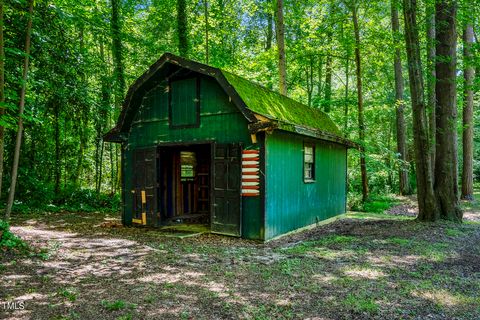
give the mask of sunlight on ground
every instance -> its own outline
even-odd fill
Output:
[[[453,307],[464,304],[469,302],[464,300],[466,299],[460,295],[456,295],[446,290],[424,291],[416,291],[416,290],[412,292],[412,295],[418,297],[423,298],[430,301],[434,304],[443,306],[444,307]]]
[[[352,268],[354,269],[348,268],[344,268],[343,272],[347,275],[354,278],[361,278],[368,279],[372,280],[387,276],[385,273],[380,270],[378,270],[370,268],[357,268],[359,269]]]
[[[184,240],[159,237],[157,231],[134,228],[111,228],[97,227],[105,217],[99,215],[84,226],[77,223],[89,219],[57,219],[53,216],[29,220],[22,226],[15,226],[11,229],[34,245],[47,248],[47,254],[41,258],[27,257],[0,264],[0,279],[9,299],[24,299],[29,302],[28,310],[11,313],[12,318],[29,319],[38,311],[48,319],[118,319],[175,318],[179,319],[204,318],[242,318],[257,319],[322,317],[326,319],[346,318],[381,319],[427,318],[431,315],[447,319],[476,319],[480,313],[480,284],[475,274],[480,255],[478,248],[480,237],[478,225],[445,223],[423,224],[410,222],[412,217],[374,213],[355,213],[344,220],[265,244],[247,242],[243,240],[208,235]],[[472,215],[480,215],[476,206]],[[73,231],[66,233],[65,226]]]

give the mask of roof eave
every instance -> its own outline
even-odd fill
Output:
[[[114,127],[114,128],[105,134],[104,134],[102,138],[104,142],[121,143],[122,143],[128,140],[127,139],[125,135],[121,133],[117,127]]]
[[[295,133],[327,141],[333,142],[339,144],[344,145],[349,148],[360,149],[361,146],[353,141],[328,132],[322,131],[322,130],[305,126],[288,123],[286,122],[278,121],[278,129]]]

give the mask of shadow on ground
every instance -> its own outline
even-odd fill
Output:
[[[11,319],[232,319],[240,318],[267,319],[311,318],[322,319],[480,319],[480,224],[472,222],[462,224],[444,223],[420,224],[404,217],[377,215],[380,219],[354,214],[343,220],[264,244],[232,238],[210,235],[184,239],[174,239],[163,237],[153,230],[134,228],[101,228],[104,215],[59,213],[45,216],[18,217],[12,230],[33,245],[48,248],[43,257],[20,257],[14,261],[3,261],[0,270],[0,308],[3,302],[24,301],[25,310],[0,310],[0,318]],[[470,211],[475,218],[480,214],[474,205]]]

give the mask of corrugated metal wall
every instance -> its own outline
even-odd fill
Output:
[[[266,215],[265,238],[269,239],[282,234],[326,219],[345,212],[346,190],[346,148],[336,144],[313,140],[285,132],[276,131],[271,135],[267,135],[266,148],[267,157],[266,180]],[[315,183],[304,183],[303,160],[303,150],[304,142],[313,142],[315,146]]]
[[[130,191],[132,187],[132,152],[137,148],[154,147],[163,143],[180,142],[178,143],[205,141],[215,141],[219,143],[228,143],[241,142],[244,147],[252,147],[246,119],[233,104],[218,83],[212,78],[202,77],[200,83],[200,126],[196,128],[170,128],[168,120],[168,97],[167,82],[162,83],[146,95],[132,125],[125,152],[125,196],[124,213],[127,224],[131,219],[132,205],[133,201]],[[263,238],[263,217],[261,201],[260,197],[251,197],[242,200],[243,212],[242,227],[243,237],[257,239]],[[187,90],[196,90],[195,82],[191,81],[192,88]]]

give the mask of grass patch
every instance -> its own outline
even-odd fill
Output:
[[[106,310],[111,311],[116,311],[126,309],[134,309],[136,308],[136,304],[128,303],[122,300],[118,300],[112,301],[103,300],[102,299],[101,304]]]
[[[408,239],[395,237],[391,237],[386,240],[387,242],[388,243],[404,247],[410,247],[412,244],[412,240]]]
[[[371,315],[373,315],[377,314],[379,310],[379,306],[378,305],[374,300],[370,298],[366,298],[361,296],[357,296],[353,294],[349,294],[343,301],[343,305],[344,305],[349,309],[354,311],[358,313],[367,313]]]
[[[77,294],[74,290],[68,289],[65,288],[58,291],[58,294],[63,297],[72,302],[76,301],[77,297]]]
[[[347,215],[348,218],[363,219],[372,219],[393,220],[413,220],[416,218],[414,217],[399,215],[392,215],[383,213],[367,212],[361,212],[355,211],[353,212],[348,212]]]
[[[448,236],[452,237],[456,237],[464,235],[464,232],[462,230],[450,228],[448,228],[445,230],[445,234]]]
[[[328,235],[318,240],[312,241],[306,241],[292,247],[288,248],[281,248],[282,252],[290,254],[304,254],[308,252],[317,251],[319,247],[324,247],[339,246],[351,244],[357,241],[357,238],[353,236],[333,235]]]
[[[354,211],[363,212],[378,213],[382,213],[386,210],[399,203],[397,199],[392,196],[388,195],[372,195],[368,200],[364,202],[360,201],[354,201],[351,205],[351,210]],[[350,194],[348,195],[352,198]]]
[[[130,313],[123,315],[116,318],[116,320],[132,320],[133,318],[132,314]]]

